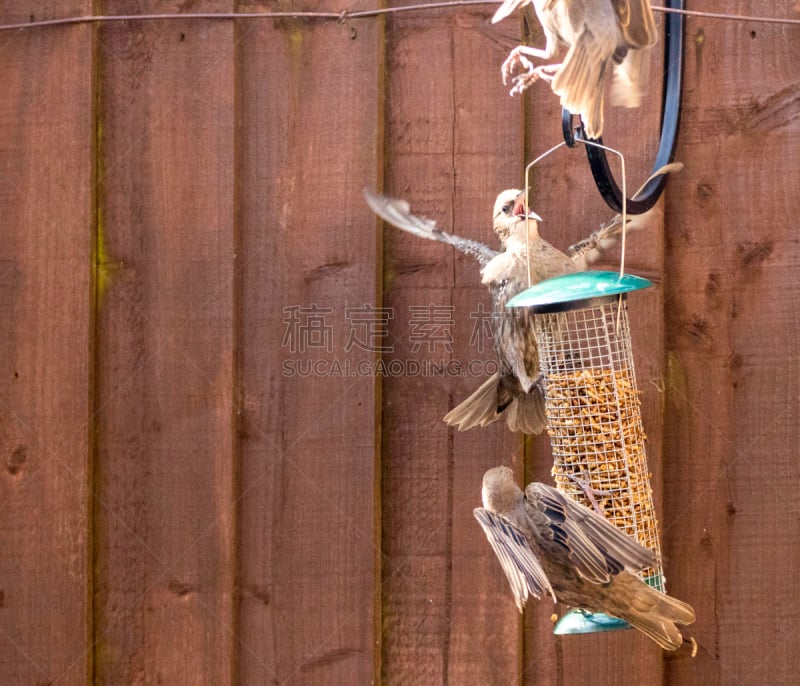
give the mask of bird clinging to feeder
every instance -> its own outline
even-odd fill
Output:
[[[556,489],[541,483],[530,483],[523,493],[514,481],[512,469],[502,466],[488,470],[483,477],[482,508],[475,508],[474,512],[507,576],[517,605],[521,612],[530,594],[537,598],[547,595],[570,606],[617,617],[644,633],[666,650],[677,650],[685,642],[677,626],[689,624],[695,620],[695,613],[690,605],[660,592],[640,579],[636,573],[655,565],[655,555],[593,511],[567,498]]]
[[[503,64],[501,70],[504,85],[513,78],[512,94],[521,93],[539,78],[550,82],[553,92],[560,96],[562,108],[581,116],[588,137],[596,139],[602,135],[604,92],[608,67],[613,63],[612,104],[628,107],[639,107],[646,87],[650,48],[657,42],[656,26],[649,0],[505,0],[495,13],[491,22],[496,23],[518,8],[532,3],[545,34],[546,44],[544,49],[521,45],[513,50]],[[548,60],[554,58],[561,43],[569,48],[562,63],[535,66],[529,58]],[[515,75],[520,66],[524,72]]]
[[[645,435],[642,427],[639,395],[635,376],[625,294],[652,285],[647,279],[614,272],[584,272],[567,275],[536,284],[510,301],[508,307],[525,309],[530,316],[537,343],[545,393],[545,409],[554,462],[552,470],[558,490],[588,508],[595,508],[613,525],[633,537],[653,554],[653,565],[639,571],[649,585],[663,592],[665,584],[661,560],[659,535],[645,450]],[[584,622],[585,613],[577,612],[562,619],[557,628],[557,633],[580,633],[592,630],[593,622]]]
[[[600,251],[609,247],[621,229],[619,217],[602,226],[587,239],[578,243],[567,256],[542,238],[538,231],[538,215],[525,211],[523,192],[513,189],[504,191],[498,195],[493,208],[493,229],[504,249],[498,252],[479,242],[443,232],[437,228],[435,222],[412,214],[408,203],[365,189],[364,196],[372,210],[390,224],[416,236],[445,243],[475,258],[480,263],[482,281],[491,291],[493,302],[492,328],[500,368],[471,395],[445,416],[445,422],[462,430],[493,423],[505,412],[510,430],[533,434],[540,433],[545,425],[544,409],[536,345],[526,312],[516,313],[505,308],[508,301],[532,283],[581,269]]]

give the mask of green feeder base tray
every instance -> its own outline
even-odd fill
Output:
[[[594,613],[581,609],[573,609],[560,618],[555,625],[553,633],[557,635],[569,635],[611,631],[631,628],[628,623],[618,618],[601,613]]]
[[[603,271],[589,271],[567,274],[537,283],[510,299],[505,307],[532,307],[535,311],[559,311],[563,309],[575,309],[598,298],[608,298],[649,287],[654,284],[647,279],[630,274],[621,275],[617,272]],[[549,309],[556,305],[556,310]],[[566,305],[572,303],[571,307]]]

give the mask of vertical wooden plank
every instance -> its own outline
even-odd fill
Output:
[[[22,31],[0,35],[0,88],[0,209],[4,236],[0,244],[0,489],[0,683],[86,683],[91,679],[90,524],[91,471],[90,467],[92,310],[93,138],[92,30],[84,25],[53,31]],[[12,23],[56,16],[54,9],[35,2],[16,2],[0,6],[0,21]],[[91,13],[91,1],[77,0],[58,4],[58,16]]]
[[[235,567],[234,450],[234,212],[233,23],[196,20],[104,24],[99,30],[99,69],[101,221],[98,240],[100,261],[97,349],[97,447],[98,453],[96,642],[97,678],[102,683],[172,683],[229,684],[233,679],[235,645],[234,586]],[[139,11],[139,2],[108,0],[101,8],[107,15]],[[194,11],[231,11],[229,0],[210,0],[192,5]],[[174,2],[148,8],[154,12],[174,10]]]
[[[385,379],[383,389],[382,523],[383,531],[383,681],[387,683],[447,683],[449,608],[452,580],[449,554],[452,532],[450,520],[453,459],[449,437],[441,422],[451,400],[449,384],[445,379],[401,376]],[[416,210],[446,228],[452,227],[453,170],[452,165],[452,38],[446,15],[427,11],[424,16],[412,12],[387,18],[387,164],[385,182],[387,192],[407,198]],[[453,254],[434,244],[424,244],[387,226],[385,236],[385,302],[396,314],[391,326],[394,349],[387,357],[391,364],[413,358],[427,365],[447,362],[451,323],[442,332],[446,340],[416,346],[410,339],[412,306],[431,313],[436,305],[445,322],[452,321]]]
[[[600,684],[633,683],[660,684],[662,668],[662,651],[639,632],[623,631],[581,636],[553,636],[553,606],[543,602],[526,610],[525,633],[524,683],[537,684],[585,683]],[[629,233],[626,256],[626,271],[655,280],[657,286],[628,298],[637,380],[642,396],[642,420],[648,439],[646,447],[657,512],[662,512],[661,484],[663,420],[662,415],[661,378],[663,371],[663,323],[661,279],[663,260],[663,217],[655,212],[638,231]],[[544,220],[539,226],[542,236],[562,250],[587,235],[614,214],[597,191],[582,145],[573,149],[561,148],[535,166],[531,172],[531,204]],[[641,108],[629,110],[606,105],[604,142],[625,154],[629,197],[650,174],[658,145],[661,98],[662,48],[661,43],[651,53],[651,82]],[[562,140],[560,103],[545,83],[537,83],[526,92],[527,163]],[[537,480],[552,483],[549,439],[544,435],[528,442],[526,481]],[[619,269],[619,249],[606,253],[591,269]],[[542,46],[544,42],[540,27],[534,18],[531,45]],[[618,181],[622,183],[621,169],[616,155],[607,154]],[[671,579],[669,567],[665,574]]]
[[[240,317],[242,413],[240,420],[242,455],[241,525],[240,683],[363,684],[379,681],[379,538],[377,457],[381,438],[377,427],[379,380],[374,374],[375,348],[385,344],[379,296],[380,250],[374,217],[362,199],[361,188],[380,182],[382,21],[373,20],[352,23],[283,19],[239,24],[237,38],[240,72],[238,189],[242,294]],[[374,2],[327,2],[326,11],[365,9]],[[240,12],[261,7],[240,2]],[[316,3],[305,3],[307,10],[319,9]],[[291,3],[291,9],[303,10],[302,3]]]
[[[683,468],[666,480],[667,508],[674,516],[664,522],[675,534],[667,551],[673,567],[673,582],[697,608],[697,660],[668,662],[668,683],[728,684],[788,683],[796,679],[797,616],[800,611],[796,567],[800,544],[791,485],[797,481],[798,311],[797,272],[800,260],[795,219],[800,211],[796,171],[800,158],[800,122],[796,115],[797,81],[793,66],[800,38],[799,27],[689,19],[682,152],[690,162],[669,199],[666,306],[669,354],[667,455],[683,462]],[[710,11],[756,13],[748,2],[713,3],[703,9]],[[758,14],[780,16],[787,12],[783,3],[759,3]]]
[[[452,570],[450,562],[453,453],[448,431],[440,419],[451,406],[451,382],[444,378],[403,375],[385,379],[383,401],[382,519],[383,529],[383,680],[388,683],[448,683]],[[388,192],[407,198],[417,212],[436,220],[440,226],[451,230],[454,180],[452,129],[454,86],[452,75],[452,34],[447,13],[399,14],[387,20],[387,163],[385,183]],[[437,244],[425,243],[387,227],[385,231],[385,303],[396,313],[391,328],[394,350],[387,357],[391,363],[414,359],[426,365],[444,365],[450,359],[453,313],[452,298],[454,255]],[[444,324],[439,332],[444,339],[429,345],[411,338],[413,307],[432,314],[437,307]]]
[[[503,419],[489,427],[462,432],[452,431],[452,502],[449,516],[452,523],[450,625],[448,681],[452,684],[478,683],[504,685],[520,681],[522,620],[509,591],[507,581],[471,510],[481,504],[482,476],[487,469],[500,464],[512,465],[522,479],[523,435],[509,431]],[[499,76],[499,66],[506,55],[498,42],[501,31],[486,24],[492,8],[480,7],[459,11],[449,22],[454,25],[451,36],[453,103],[452,163],[455,174],[450,208],[454,231],[499,247],[492,229],[492,209],[496,195],[508,187],[522,187],[521,173],[524,150],[523,106],[521,100],[509,98]],[[496,353],[490,336],[475,338],[485,321],[478,319],[480,312],[491,312],[491,299],[473,259],[459,254],[455,260],[451,296],[455,314],[454,357],[465,371],[464,376],[452,378],[449,409],[472,393],[496,368]]]
[[[384,383],[383,523],[384,531],[384,679],[389,683],[511,683],[519,678],[520,621],[500,569],[471,513],[480,502],[481,477],[487,468],[519,457],[520,440],[501,423],[460,435],[441,422],[447,411],[470,394],[488,374],[481,373],[481,363],[496,359],[491,340],[471,340],[476,326],[480,329],[479,305],[491,312],[488,291],[481,285],[476,261],[435,244],[421,241],[386,227],[386,302],[395,312],[392,328],[395,349],[389,361],[412,361],[451,372],[393,376]],[[393,16],[387,26],[388,93],[386,190],[409,200],[416,212],[434,219],[446,230],[497,245],[491,227],[491,208],[498,191],[519,183],[522,145],[521,112],[518,101],[498,100],[498,70],[502,54],[485,28],[486,8],[451,8],[444,11],[429,10]],[[442,340],[420,346],[414,308],[439,313]]]

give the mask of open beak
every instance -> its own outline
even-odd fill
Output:
[[[525,192],[523,191],[517,196],[513,210],[514,216],[525,218],[530,218],[540,222],[543,221],[540,216],[528,208],[527,216],[525,210]]]

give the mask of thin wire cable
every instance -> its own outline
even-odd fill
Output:
[[[622,181],[622,206],[621,210],[622,230],[620,257],[619,278],[622,279],[625,273],[626,242],[627,226],[627,179],[625,158],[622,152],[594,141],[576,137],[574,141],[599,148],[616,155],[620,158]],[[529,173],[534,165],[561,147],[567,145],[565,140],[536,157],[525,169],[525,188],[524,193],[526,232],[526,258],[528,282],[528,287],[531,288],[531,258],[529,244],[529,204],[528,197],[530,185],[529,180]],[[618,303],[616,326],[620,326],[623,307],[623,299],[621,294]]]
[[[800,19],[771,17],[762,17],[750,15],[727,14],[723,13],[706,12],[697,10],[688,10],[652,5],[651,9],[658,12],[679,14],[704,18],[751,22],[789,24],[800,25]]]
[[[374,17],[393,13],[462,6],[495,4],[498,0],[444,0],[444,1],[386,8],[378,8],[369,10],[332,12],[318,11],[289,11],[194,13],[170,13],[127,15],[88,15],[5,25],[0,25],[0,30],[11,30],[83,23],[94,23],[124,21],[145,21],[179,19],[223,20],[242,19],[299,18],[335,20],[342,23],[349,19]]]
[[[620,158],[622,179],[622,206],[621,210],[622,218],[622,233],[620,253],[620,278],[624,277],[624,270],[626,251],[627,205],[627,180],[625,159],[622,152],[599,143],[595,141],[581,138],[574,139],[578,142],[598,148],[616,155]]]
[[[499,0],[448,0],[438,2],[422,3],[406,6],[354,11],[328,12],[303,11],[222,13],[175,13],[124,15],[89,15],[0,25],[0,31],[15,30],[85,23],[97,23],[121,21],[143,21],[181,19],[221,20],[283,18],[306,18],[335,20],[343,23],[349,19],[364,18],[403,12],[463,6],[492,5],[498,4]],[[665,13],[674,13],[703,18],[751,22],[800,25],[800,18],[762,17],[758,16],[730,14],[677,9],[660,6],[651,6],[654,11]]]
[[[622,206],[621,210],[622,232],[620,255],[620,279],[624,276],[626,249],[627,217],[627,179],[625,158],[622,152],[594,141],[576,137],[575,141],[598,148],[616,155],[620,158],[622,179]],[[567,144],[564,140],[541,154],[525,167],[525,192],[524,200],[526,227],[526,258],[527,266],[528,286],[531,286],[531,276],[529,234],[530,211],[529,198],[530,182],[529,178],[530,170],[540,161]]]
[[[530,219],[529,215],[530,211],[529,202],[529,188],[530,190],[529,175],[530,169],[537,163],[561,147],[567,144],[563,141],[541,154],[525,167],[525,179],[524,200],[526,228],[526,259],[527,267],[528,287],[532,286],[529,241],[529,225]]]

